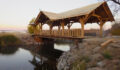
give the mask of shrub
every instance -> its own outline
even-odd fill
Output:
[[[83,61],[78,61],[80,60],[76,61],[77,62],[73,63],[72,68],[72,70],[86,70],[86,63],[83,59]]]
[[[118,35],[116,36],[120,35],[120,23],[116,23],[112,25],[111,32],[112,35]]]
[[[12,35],[9,35],[8,34],[0,36],[0,46],[15,46],[20,44],[21,42],[16,36]]]
[[[112,57],[109,51],[107,50],[105,50],[103,54],[104,58],[108,59],[112,59]]]
[[[34,33],[34,29],[32,25],[29,25],[28,28],[28,32],[29,34],[33,34]]]
[[[118,29],[115,29],[111,31],[112,35],[118,35],[116,36],[120,35],[120,28],[116,28]]]

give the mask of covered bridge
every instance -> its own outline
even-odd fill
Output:
[[[75,9],[68,11],[60,13],[55,13],[43,11],[40,11],[40,12],[37,17],[33,25],[34,25],[35,33],[33,34],[38,35],[44,36],[55,37],[69,37],[84,38],[84,25],[88,23],[98,23],[98,24],[100,27],[100,36],[102,36],[103,24],[104,26],[105,22],[110,21],[114,21],[113,15],[112,14],[106,2],[100,2],[90,5],[80,8]],[[72,30],[71,32],[70,26],[71,27],[73,23],[76,23],[74,22],[79,22],[81,25],[81,29]],[[51,30],[44,30],[43,32],[42,27],[44,24],[48,24],[49,25],[49,29]],[[58,30],[53,30],[51,29],[55,26],[58,26]],[[64,26],[67,26],[68,28],[66,31],[64,28]],[[39,27],[39,29],[36,29],[37,24]]]

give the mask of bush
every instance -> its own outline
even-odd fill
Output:
[[[16,36],[12,35],[6,35],[8,34],[0,36],[0,46],[13,46],[20,45],[21,42]]]
[[[33,34],[34,33],[34,29],[32,25],[29,25],[28,28],[28,32],[29,34]]]
[[[83,61],[78,61],[80,60],[76,61],[76,62],[72,64],[72,70],[86,70],[86,63],[83,59]]]
[[[116,23],[112,25],[111,32],[112,35],[118,35],[116,36],[120,35],[120,23]]]
[[[118,29],[111,30],[112,35],[114,35],[119,36],[120,34],[120,28],[116,28]]]
[[[108,59],[112,59],[112,57],[109,51],[107,50],[105,50],[103,54],[104,58]]]

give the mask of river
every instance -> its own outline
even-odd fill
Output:
[[[26,49],[24,49],[20,47],[0,47],[0,70],[57,70],[56,67],[56,62],[57,60],[63,52],[64,51],[68,51],[69,49],[69,44],[55,44],[51,46],[49,45],[43,45],[39,47],[40,48],[34,51],[30,51]],[[45,46],[49,46],[46,48],[50,48],[46,50],[47,49],[43,47],[47,47]],[[48,47],[55,47],[51,49],[51,48]],[[41,48],[42,46],[42,50]]]

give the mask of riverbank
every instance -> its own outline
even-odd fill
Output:
[[[106,37],[102,38],[96,37],[89,37],[84,39],[83,42],[78,44],[78,46],[71,44],[70,49],[70,50],[63,53],[58,60],[57,66],[58,70],[119,70],[120,68],[120,38],[119,36],[113,37]],[[37,44],[34,40],[29,34],[25,33],[11,33],[14,35],[19,38],[22,42],[22,48],[32,51],[36,52],[36,51],[40,49],[39,45],[37,45]],[[111,43],[107,45],[103,48],[101,48],[101,44],[105,42],[110,39],[114,39],[114,42]],[[56,41],[59,45],[63,40],[56,40]],[[69,41],[67,41],[65,42],[69,43]],[[72,43],[71,40],[70,42]]]
[[[91,38],[85,39],[84,38],[83,43],[80,43],[78,44],[79,46],[72,45],[71,48],[71,50],[67,52],[64,52],[62,56],[59,58],[57,67],[58,69],[59,70],[119,70],[120,68],[120,37],[107,37],[105,38]],[[114,39],[114,42],[109,44],[103,48],[101,48],[101,44],[110,39],[112,39],[110,38]]]
[[[22,43],[18,46],[27,46],[36,45],[37,44],[31,36],[31,35],[27,33],[17,32],[0,32],[0,36],[10,35],[14,36],[20,40],[21,42]]]

